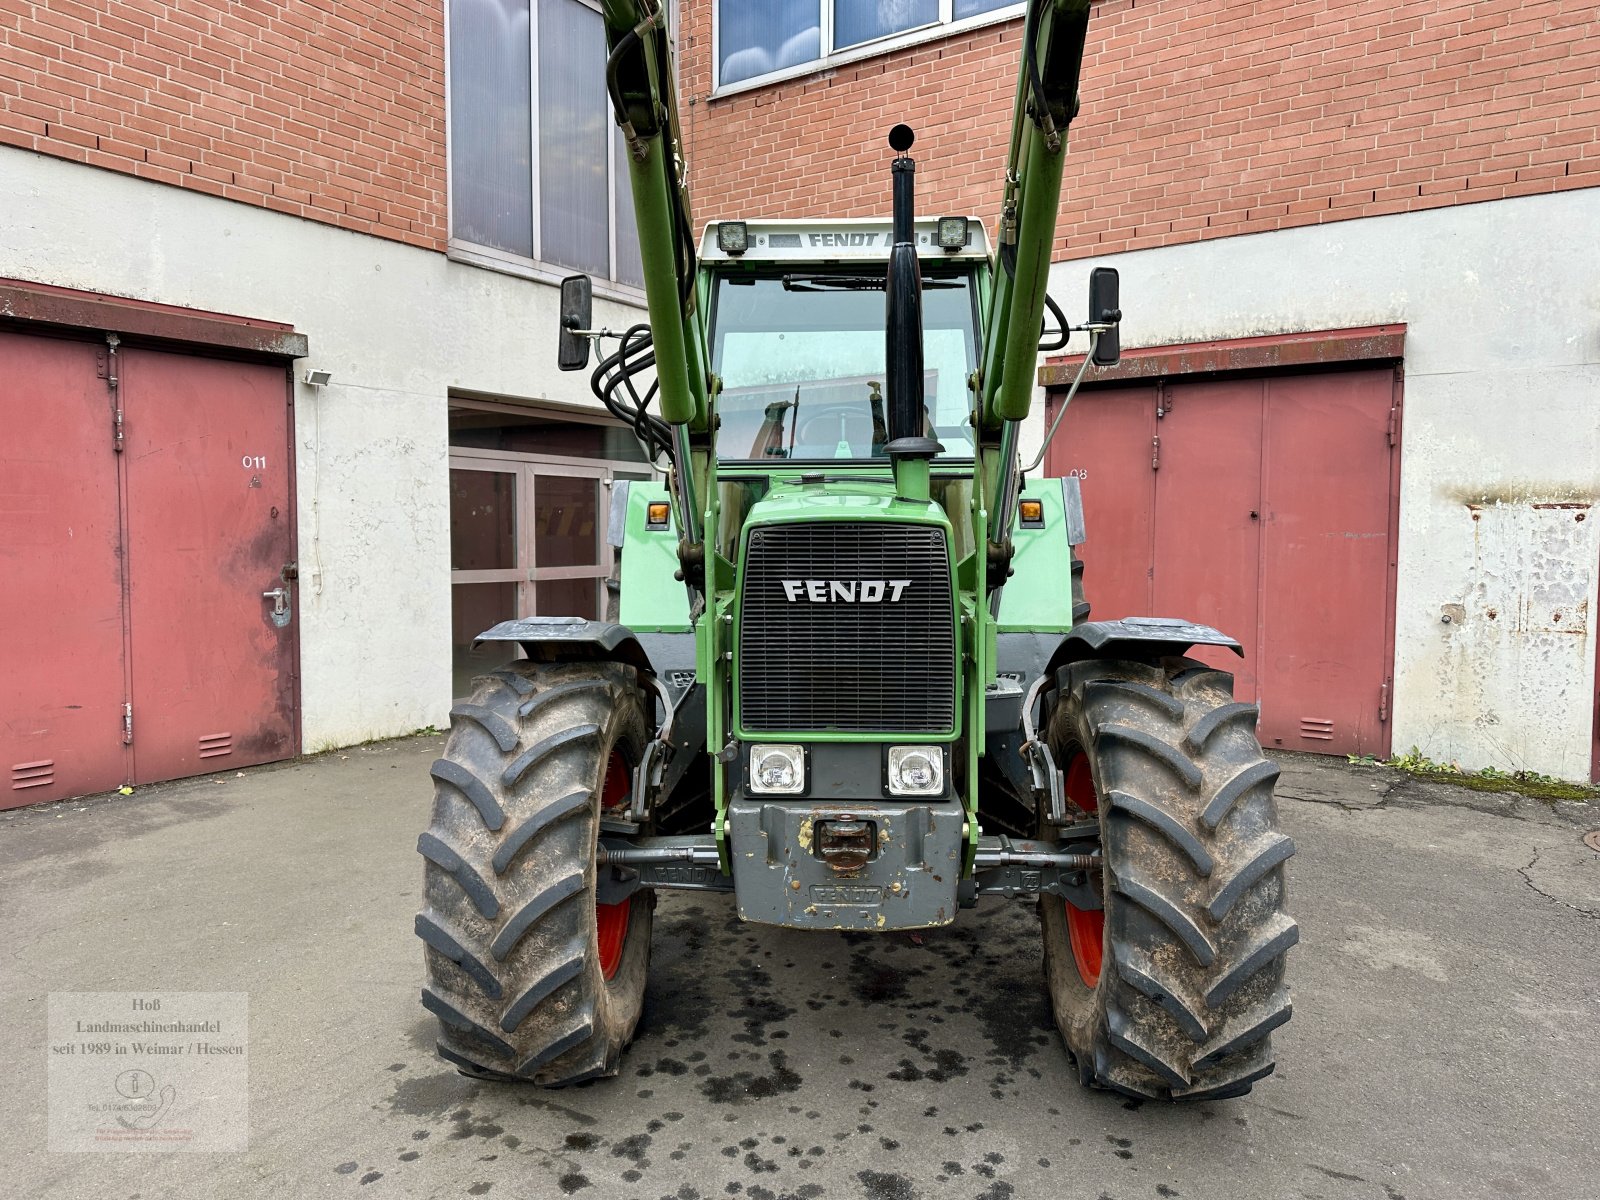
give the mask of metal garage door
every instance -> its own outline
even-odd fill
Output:
[[[1261,703],[1261,735],[1265,745],[1317,752],[1387,755],[1392,628],[1399,374],[1386,368],[1197,380],[1171,379],[1085,391],[1075,399],[1051,452],[1051,470],[1080,476],[1089,540],[1083,548],[1088,594],[1097,616],[1172,615],[1214,624],[1244,644],[1245,659],[1212,651],[1196,655],[1235,672],[1238,695]]]
[[[283,367],[0,332],[0,577],[0,764],[7,772],[6,807],[289,757],[297,750],[292,587],[293,536],[287,378]]]
[[[122,740],[126,692],[117,465],[110,450],[110,412],[106,384],[96,374],[96,349],[92,344],[0,333],[0,626],[0,766],[5,772],[0,808],[87,793],[121,785],[127,778],[127,753]]]

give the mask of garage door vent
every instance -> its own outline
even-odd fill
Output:
[[[36,762],[17,764],[11,769],[12,789],[17,790],[51,785],[54,781],[54,760],[42,760]]]
[[[1329,719],[1302,717],[1300,724],[1300,736],[1308,739],[1329,741],[1333,740],[1334,721]]]
[[[232,734],[225,732],[202,736],[199,740],[199,757],[203,759],[228,755],[232,752]]]

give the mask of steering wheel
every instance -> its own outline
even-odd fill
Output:
[[[796,427],[795,457],[865,457],[869,454],[873,438],[873,422],[867,407],[861,403],[836,403],[821,406],[809,412],[802,406],[802,414]],[[846,454],[838,453],[841,442],[849,448]]]

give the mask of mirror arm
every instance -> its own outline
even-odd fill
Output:
[[[1112,327],[1110,323],[1095,322],[1084,326],[1071,327],[1073,331],[1087,331],[1090,336],[1090,344],[1078,371],[1040,447],[1035,459],[1021,470],[1021,475],[1026,475],[1037,469],[1043,460],[1049,445],[1061,423],[1068,407],[1093,360],[1094,349],[1104,331]]]

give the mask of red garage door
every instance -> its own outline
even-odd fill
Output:
[[[289,757],[296,749],[293,547],[287,377],[284,367],[193,356],[13,333],[0,333],[0,593],[0,767],[8,772],[1,808]]]
[[[1184,617],[1214,625],[1241,641],[1246,658],[1212,650],[1196,655],[1234,672],[1239,697],[1261,703],[1261,735],[1265,745],[1317,752],[1387,755],[1394,555],[1399,375],[1393,368],[1188,380],[1181,377],[1085,391],[1074,400],[1051,452],[1051,470],[1080,476],[1089,540],[1082,549],[1088,594],[1097,616],[1159,615]]]
[[[96,347],[87,343],[0,333],[0,672],[0,766],[5,772],[0,808],[113,788],[127,780],[127,753],[122,737],[127,699],[117,464],[110,449],[111,413],[105,381],[96,376]]]

